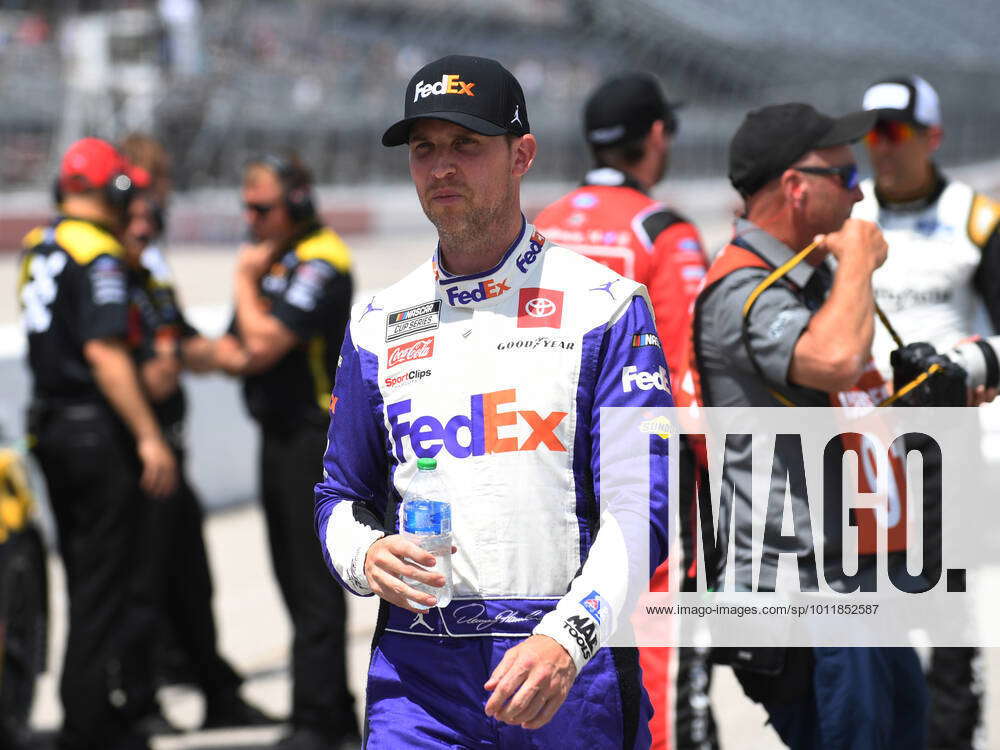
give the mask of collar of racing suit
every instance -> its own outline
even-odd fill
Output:
[[[892,202],[885,199],[880,193],[876,186],[875,190],[875,196],[881,208],[897,211],[920,211],[936,203],[947,186],[948,182],[939,170],[936,164],[932,164],[934,178],[930,192],[924,196],[911,201],[901,202]]]
[[[474,309],[494,306],[523,285],[530,271],[542,252],[545,241],[522,216],[522,225],[520,233],[515,241],[506,251],[497,265],[488,270],[474,274],[462,276],[451,275],[441,263],[440,246],[435,250],[434,265],[440,295],[446,304],[459,309]]]
[[[587,172],[582,183],[583,186],[597,186],[630,187],[646,195],[646,192],[636,180],[626,173],[610,167],[601,167]]]

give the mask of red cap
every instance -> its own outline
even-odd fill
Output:
[[[141,189],[150,185],[150,176],[145,170],[130,163],[109,142],[96,138],[84,138],[73,143],[64,154],[61,164],[59,176],[59,185],[64,191],[75,192],[104,187],[117,175],[123,174],[130,178],[134,186]]]

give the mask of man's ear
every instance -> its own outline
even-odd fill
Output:
[[[801,207],[804,200],[806,191],[806,181],[802,178],[802,174],[791,168],[787,168],[779,179],[780,188],[787,204],[797,209]]]
[[[520,177],[527,173],[533,164],[537,151],[537,142],[534,136],[529,133],[521,137],[514,145],[515,154],[512,169],[512,173],[516,176]]]
[[[665,140],[669,137],[663,120],[657,120],[652,123],[645,139],[646,150],[647,152],[651,149],[659,149],[663,147]]]

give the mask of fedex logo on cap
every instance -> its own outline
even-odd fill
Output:
[[[422,79],[415,85],[413,102],[431,95],[453,94],[475,96],[472,89],[476,84],[472,82],[464,82],[460,80],[458,74],[444,74],[439,82],[425,84]]]
[[[407,399],[389,405],[386,410],[397,459],[401,462],[406,462],[405,442],[409,441],[412,452],[417,458],[434,457],[444,448],[450,455],[458,459],[497,453],[538,450],[543,445],[551,451],[566,452],[565,444],[555,432],[568,413],[556,410],[544,417],[534,410],[516,409],[517,393],[515,388],[470,396],[470,413],[455,415],[443,422],[435,417],[427,415],[408,421],[403,420],[411,412],[412,401]],[[508,403],[516,406],[511,409],[500,409]]]
[[[467,305],[473,302],[482,302],[488,299],[497,297],[510,289],[508,280],[497,281],[490,279],[481,282],[475,287],[470,290],[464,290],[459,286],[454,286],[447,289],[448,301],[453,307],[457,304]]]

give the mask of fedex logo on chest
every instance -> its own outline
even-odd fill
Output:
[[[513,388],[470,396],[469,414],[458,414],[444,420],[428,415],[420,416],[410,420],[412,401],[408,399],[388,405],[386,409],[395,456],[401,463],[407,460],[406,442],[417,459],[435,457],[443,449],[456,458],[517,451],[533,451],[544,447],[551,451],[566,452],[565,443],[556,432],[569,412],[554,411],[545,416],[536,411],[517,408],[517,390]]]
[[[480,302],[497,297],[510,290],[510,286],[507,279],[500,280],[488,279],[468,289],[463,289],[459,286],[452,286],[446,290],[449,304],[453,306],[470,304],[474,302]]]

